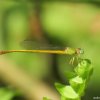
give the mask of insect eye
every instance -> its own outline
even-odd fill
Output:
[[[80,48],[78,48],[78,52],[81,54],[85,53],[84,52],[84,50]]]
[[[76,53],[79,54],[84,54],[84,50],[80,48],[78,48],[77,50],[76,48]]]

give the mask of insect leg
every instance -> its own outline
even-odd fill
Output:
[[[72,57],[69,63],[70,64],[72,64],[73,65],[75,58],[76,57]]]

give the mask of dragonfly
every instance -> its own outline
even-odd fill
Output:
[[[82,54],[84,54],[84,50],[80,48],[75,48],[67,47],[63,50],[46,50],[48,49],[40,50],[39,49],[33,50],[2,50],[0,51],[0,55],[10,53],[17,52],[21,52],[34,53],[43,53],[56,54],[69,55],[73,55],[73,56],[69,63],[73,64],[73,63],[76,57],[78,60],[79,57],[78,56]]]

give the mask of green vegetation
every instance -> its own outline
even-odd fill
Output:
[[[68,77],[67,77],[69,80],[69,85],[63,85],[59,83],[55,83],[55,86],[58,91],[59,92],[61,96],[61,100],[81,100],[81,97],[85,94],[85,90],[88,84],[88,82],[93,72],[93,68],[91,64],[90,60],[86,59],[81,59],[81,60],[76,67],[75,67],[73,72],[67,72]],[[51,99],[43,98],[43,100],[49,100]]]

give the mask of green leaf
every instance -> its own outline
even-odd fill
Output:
[[[79,96],[74,90],[71,86],[66,86],[59,83],[55,83],[56,88],[59,92],[61,95],[62,96],[66,98],[66,100],[78,100],[79,98]]]
[[[0,100],[11,100],[13,98],[14,94],[13,92],[8,90],[9,89],[4,88],[0,88]]]
[[[69,82],[73,89],[81,96],[83,96],[85,88],[85,82],[81,77],[77,76],[77,77],[71,79]]]
[[[63,96],[61,96],[61,100],[68,100]]]
[[[52,100],[47,98],[48,97],[43,97],[43,100]]]
[[[73,100],[73,99],[70,99],[66,98],[62,96],[61,95],[61,100]],[[78,99],[74,99],[74,100],[82,100],[79,98]]]
[[[78,65],[75,69],[76,74],[84,79],[89,79],[93,72],[93,66],[92,68],[90,60],[86,59],[83,59]]]

